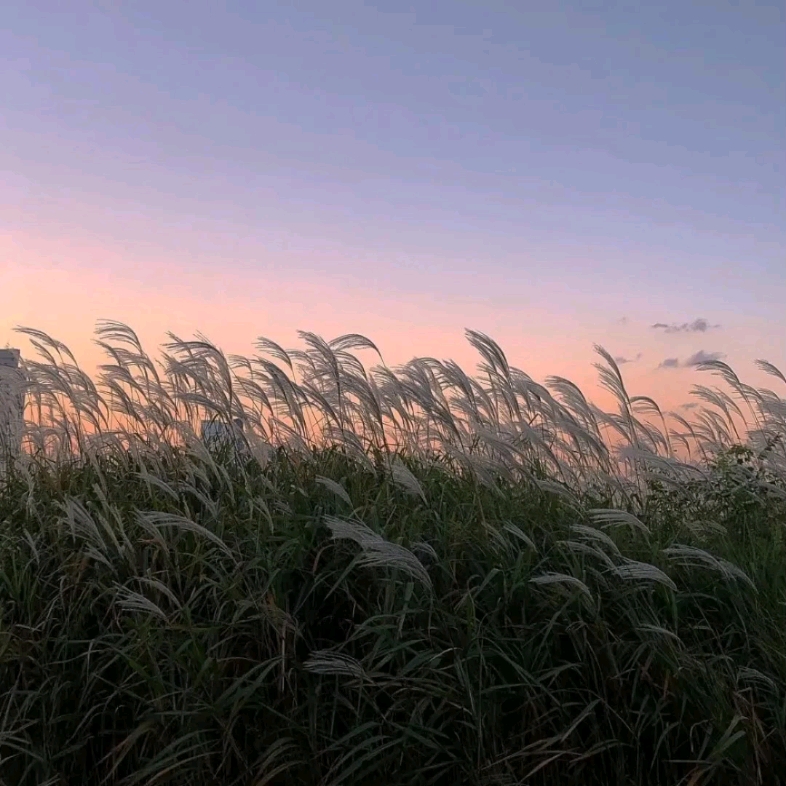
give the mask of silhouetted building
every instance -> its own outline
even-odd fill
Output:
[[[24,419],[24,395],[23,378],[20,366],[20,349],[0,349],[0,461],[5,459],[9,453],[17,456],[21,448]]]
[[[201,421],[201,438],[206,445],[218,447],[226,444],[233,445],[237,451],[242,453],[245,448],[245,443],[243,437],[243,422],[238,418],[233,420],[231,427],[222,421],[215,419]]]

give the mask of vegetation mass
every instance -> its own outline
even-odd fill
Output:
[[[629,396],[614,358],[598,346],[600,381],[620,405],[617,412],[603,413],[568,380],[551,376],[543,386],[512,366],[487,335],[466,331],[482,359],[474,378],[454,363],[422,357],[394,370],[382,363],[369,371],[354,351],[378,353],[372,341],[354,334],[327,341],[304,332],[305,350],[287,350],[263,338],[255,358],[227,357],[206,339],[171,339],[155,362],[126,325],[105,321],[96,332],[107,359],[94,382],[65,346],[39,331],[23,328],[40,356],[0,390],[0,410],[25,396],[25,430],[4,429],[0,473],[0,782],[1,786],[132,784],[330,785],[371,783],[506,786],[517,784],[776,784],[786,769],[786,400],[746,385],[719,360],[701,364],[731,391],[696,385],[694,420],[662,411],[650,397]],[[198,432],[206,419],[223,427],[226,436],[206,443]],[[759,367],[786,384],[778,368],[759,360]]]

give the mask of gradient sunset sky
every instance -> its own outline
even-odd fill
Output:
[[[250,354],[259,335],[295,348],[298,328],[329,338],[354,331],[374,340],[391,366],[419,355],[454,359],[471,372],[479,358],[463,337],[464,327],[484,331],[501,344],[511,362],[541,382],[549,374],[568,376],[597,401],[594,342],[627,361],[622,367],[631,393],[652,395],[667,408],[686,400],[690,385],[717,383],[689,366],[692,358],[722,357],[748,382],[782,390],[752,365],[760,357],[786,371],[785,73],[786,7],[783,2],[460,2],[156,2],[4,2],[0,55],[0,346],[30,346],[12,330],[18,324],[42,329],[69,345],[88,369],[101,357],[91,345],[96,319],[112,318],[132,325],[153,354],[171,330],[186,339],[199,330],[229,353]]]

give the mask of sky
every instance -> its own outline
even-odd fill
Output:
[[[354,331],[375,340],[389,366],[419,355],[454,359],[471,372],[480,358],[463,337],[465,328],[482,331],[500,343],[510,362],[541,382],[550,374],[569,377],[598,402],[595,343],[619,358],[630,393],[651,395],[667,409],[689,400],[690,385],[716,383],[690,364],[700,358],[723,358],[747,381],[783,392],[752,363],[761,357],[786,370],[786,172],[786,6],[782,3],[669,0],[662,2],[363,2],[146,2],[44,3],[27,1],[5,3],[0,52],[0,344],[29,347],[14,326],[36,327],[65,342],[88,370],[104,359],[91,344],[97,319],[130,323],[153,355],[170,330],[185,339],[200,331],[228,353],[251,354],[259,335],[299,348],[298,329],[330,338]]]

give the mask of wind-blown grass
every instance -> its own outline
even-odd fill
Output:
[[[601,380],[619,402],[619,413],[603,413],[568,380],[552,377],[544,387],[513,367],[491,338],[467,331],[483,360],[475,379],[453,364],[423,357],[393,371],[383,364],[369,371],[350,350],[378,350],[367,338],[351,334],[329,342],[303,332],[307,350],[288,350],[261,338],[257,358],[227,358],[205,339],[171,341],[157,365],[127,326],[104,322],[97,336],[109,359],[93,382],[64,345],[37,331],[24,329],[42,358],[24,363],[27,417],[22,454],[6,439],[0,493],[0,784],[366,784],[385,779],[392,784],[770,784],[786,773],[786,401],[745,385],[721,362],[701,367],[722,377],[754,421],[749,428],[733,396],[699,386],[693,391],[706,405],[691,423],[645,397],[629,397],[614,359],[599,347]],[[234,428],[235,439],[208,448],[196,437],[198,423],[210,416]],[[775,366],[759,361],[761,369],[786,382]]]

